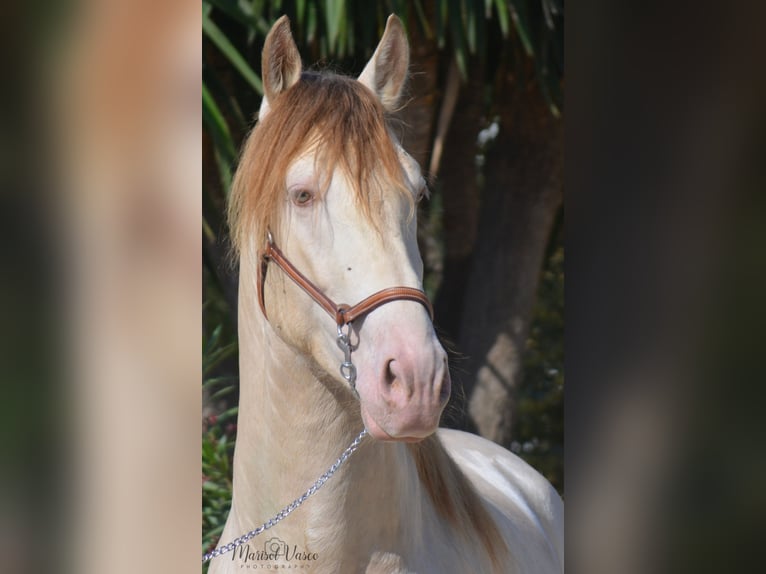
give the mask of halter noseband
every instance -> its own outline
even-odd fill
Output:
[[[266,246],[261,255],[261,262],[258,272],[258,294],[259,304],[264,316],[268,320],[264,297],[264,286],[269,262],[272,261],[291,279],[331,316],[336,323],[338,336],[337,341],[339,347],[344,351],[345,359],[340,368],[342,376],[349,382],[355,391],[356,370],[351,361],[352,348],[349,338],[350,329],[343,333],[342,328],[348,325],[358,318],[389,302],[400,300],[406,300],[418,302],[424,306],[433,321],[433,308],[425,293],[418,289],[400,286],[382,289],[352,306],[345,304],[337,304],[325,294],[293,265],[275,244],[269,231],[267,238]]]

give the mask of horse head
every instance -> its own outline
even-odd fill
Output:
[[[307,360],[314,374],[351,408],[359,409],[370,435],[381,440],[418,441],[434,433],[451,390],[446,354],[435,334],[426,298],[391,298],[348,323],[328,317],[328,309],[316,303],[321,298],[351,306],[377,292],[396,286],[410,293],[422,291],[423,268],[416,237],[416,205],[427,189],[418,164],[401,147],[385,118],[396,109],[407,74],[409,47],[400,21],[393,15],[375,52],[357,80],[326,73],[304,72],[286,16],[277,21],[266,38],[262,63],[264,95],[257,125],[246,143],[234,183],[230,205],[232,236],[242,265],[260,266],[262,308],[274,333]],[[320,295],[308,296],[305,285],[270,264],[270,246],[278,246],[278,250]],[[341,329],[348,339],[357,376],[353,386],[338,369],[344,355],[336,340]]]

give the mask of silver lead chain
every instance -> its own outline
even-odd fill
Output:
[[[206,562],[218,556],[234,550],[239,546],[247,542],[254,537],[274,526],[289,515],[320,489],[326,481],[330,479],[340,467],[357,449],[367,434],[366,428],[358,435],[348,448],[343,452],[335,463],[311,485],[311,487],[298,498],[284,508],[272,518],[257,528],[246,533],[227,544],[216,548],[210,552],[202,555],[202,563]]]

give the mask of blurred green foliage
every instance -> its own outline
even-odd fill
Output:
[[[222,531],[231,505],[232,481],[232,460],[236,434],[236,419],[238,408],[235,404],[216,414],[208,415],[203,421],[202,453],[202,553],[214,549]],[[223,339],[224,325],[217,325],[208,336],[208,330],[203,330],[203,392],[207,403],[220,405],[233,402],[225,399],[236,398],[236,375],[221,374],[232,367],[222,369],[232,357],[236,358],[237,344],[235,335]],[[207,300],[206,305],[214,302],[214,296]],[[207,572],[207,564],[202,571]]]
[[[555,235],[541,276],[537,300],[523,361],[523,380],[516,398],[518,402],[517,418],[515,422],[511,450],[523,458],[546,477],[559,492],[563,494],[564,459],[563,454],[564,426],[563,400],[564,386],[564,349],[563,342],[564,320],[564,249],[560,235]]]

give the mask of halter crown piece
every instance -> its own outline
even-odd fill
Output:
[[[426,294],[421,290],[405,286],[389,287],[372,294],[355,305],[337,304],[325,294],[293,265],[276,245],[270,232],[268,232],[266,246],[261,255],[261,263],[258,273],[258,294],[259,304],[264,316],[268,320],[264,297],[264,286],[269,262],[273,261],[281,270],[333,318],[337,327],[337,344],[344,353],[344,360],[341,364],[340,370],[342,375],[355,392],[356,369],[351,361],[351,353],[354,349],[349,341],[350,324],[356,319],[389,302],[400,300],[406,300],[418,302],[424,306],[433,321],[433,308]],[[342,331],[347,326],[346,333]]]

